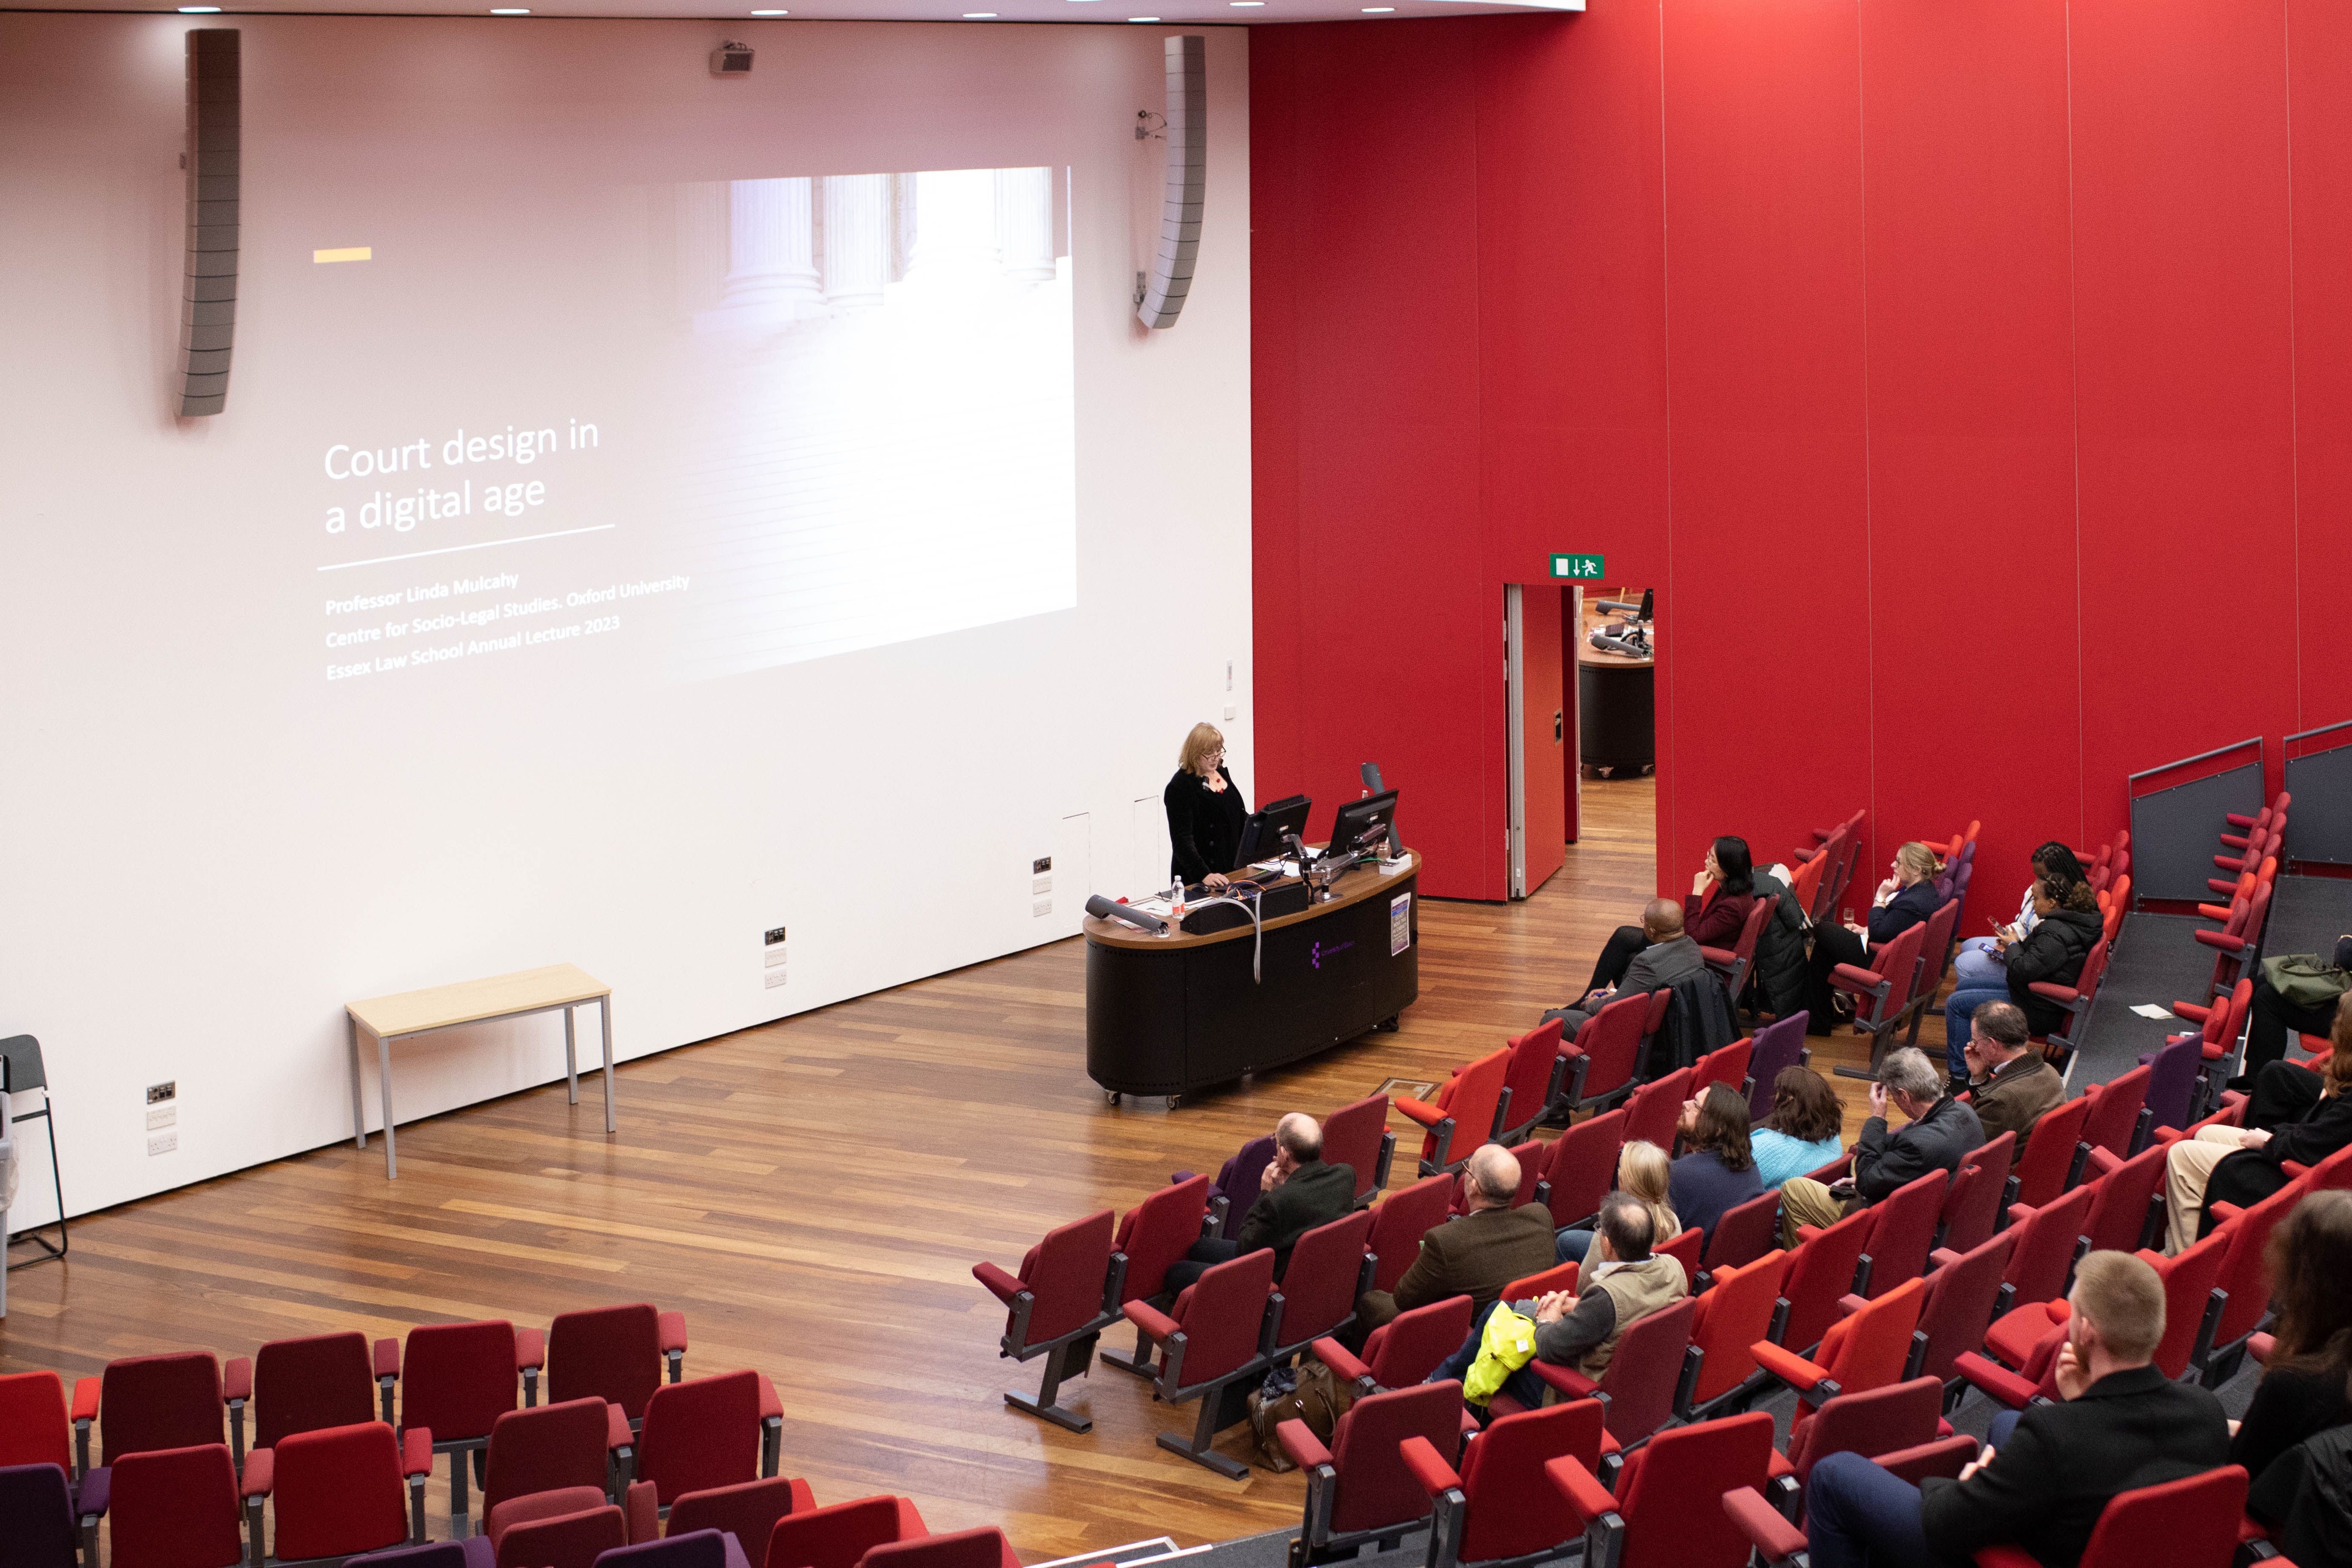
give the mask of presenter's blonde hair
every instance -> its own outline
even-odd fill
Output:
[[[1208,771],[1202,765],[1206,758],[1222,748],[1224,739],[1220,731],[1203,721],[1192,727],[1182,746],[1180,757],[1180,771],[1205,777]]]

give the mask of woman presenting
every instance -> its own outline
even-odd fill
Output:
[[[1227,886],[1248,812],[1237,784],[1223,764],[1224,741],[1220,731],[1203,721],[1193,726],[1182,745],[1179,768],[1162,794],[1172,848],[1171,871],[1186,883],[1221,891]]]

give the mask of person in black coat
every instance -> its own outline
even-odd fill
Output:
[[[1162,793],[1171,846],[1171,874],[1187,883],[1220,891],[1227,886],[1249,811],[1238,785],[1223,764],[1224,739],[1214,727],[1202,721],[1192,728],[1182,747],[1179,768]]]
[[[2223,1202],[2243,1208],[2282,1191],[2290,1182],[2284,1163],[2313,1166],[2352,1142],[2352,994],[2339,1001],[2331,1035],[2331,1050],[2317,1071],[2281,1060],[2263,1068],[2245,1106],[2244,1128],[2214,1125],[2173,1144],[2166,1158],[2167,1253],[2176,1255],[2212,1230],[2216,1222],[2211,1205]]]
[[[1988,1447],[1956,1479],[1932,1477],[1916,1488],[1855,1452],[1831,1454],[1813,1467],[1806,1492],[1811,1561],[1819,1568],[1845,1568],[1866,1562],[1881,1568],[1965,1568],[1982,1547],[2013,1543],[2046,1568],[2075,1568],[2103,1510],[2117,1493],[2196,1475],[2229,1463],[2229,1431],[2221,1404],[2209,1389],[2170,1381],[2150,1363],[2165,1331],[2164,1286],[2149,1265],[2130,1254],[2101,1250],[2084,1258],[2069,1298],[2073,1310],[2055,1374],[2062,1401],[1996,1416]]]
[[[1323,1162],[1320,1124],[1302,1113],[1290,1113],[1282,1118],[1276,1130],[1276,1154],[1261,1173],[1261,1193],[1252,1204],[1234,1239],[1210,1237],[1193,1244],[1185,1259],[1171,1265],[1163,1279],[1163,1289],[1175,1293],[1195,1282],[1210,1267],[1266,1247],[1276,1251],[1275,1280],[1283,1279],[1293,1247],[1309,1230],[1346,1216],[1353,1209],[1356,1181],[1351,1165]]]
[[[2084,881],[2064,884],[2041,877],[2031,889],[2036,924],[2021,941],[2005,931],[1996,940],[2003,959],[1999,984],[1962,986],[1952,992],[1946,1004],[1947,1064],[1953,1093],[1964,1090],[1970,1076],[1964,1055],[1976,1009],[1990,1001],[2009,1001],[2023,1011],[2030,1034],[2043,1036],[2063,1025],[2068,1014],[2063,1005],[2035,994],[2030,987],[2039,981],[2071,986],[2076,984],[2091,952],[2105,932],[2095,894]]]
[[[2277,1311],[2273,1347],[2242,1421],[2235,1423],[2229,1459],[2245,1468],[2254,1486],[2246,1510],[2275,1531],[2285,1514],[2278,1483],[2264,1487],[2265,1476],[2276,1462],[2316,1434],[2352,1421],[2352,1293],[2343,1288],[2352,1278],[2352,1192],[2330,1189],[2305,1195],[2272,1232],[2268,1251]]]
[[[1941,867],[1931,848],[1915,840],[1903,845],[1896,853],[1888,879],[1880,885],[1866,924],[1816,927],[1811,960],[1809,995],[1811,1020],[1808,1033],[1830,1034],[1838,1019],[1829,976],[1840,963],[1868,968],[1870,949],[1881,947],[1912,927],[1929,920],[1940,903],[1933,882]]]

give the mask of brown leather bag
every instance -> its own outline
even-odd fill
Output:
[[[1250,1424],[1265,1467],[1278,1474],[1297,1468],[1280,1443],[1276,1431],[1283,1421],[1301,1420],[1320,1442],[1329,1443],[1339,1417],[1352,1403],[1352,1388],[1337,1378],[1324,1363],[1309,1353],[1302,1357],[1296,1371],[1276,1368],[1247,1399]]]

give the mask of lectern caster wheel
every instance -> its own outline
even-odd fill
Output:
[[[1171,1111],[1179,1107],[1181,1100],[1181,1096],[1173,1094],[1167,1097],[1167,1109]]]
[[[1120,1104],[1121,1095],[1119,1091],[1106,1091],[1106,1100],[1108,1105],[1115,1107]]]
[[[1398,1032],[1401,1026],[1399,1017],[1393,1015],[1375,1025],[1378,1032]]]

